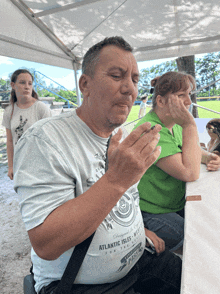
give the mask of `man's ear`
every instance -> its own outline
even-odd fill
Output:
[[[79,80],[79,87],[84,97],[89,97],[90,92],[89,89],[89,81],[90,77],[88,75],[84,74],[82,74]]]
[[[166,104],[166,98],[160,95],[157,95],[156,99],[157,105],[159,108],[163,108]]]

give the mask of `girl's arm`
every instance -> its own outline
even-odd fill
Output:
[[[13,154],[14,150],[13,146],[13,142],[11,130],[6,128],[7,144],[7,148],[8,164],[8,175],[11,180],[13,179]]]

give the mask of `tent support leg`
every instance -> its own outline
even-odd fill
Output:
[[[73,62],[73,66],[75,79],[76,90],[77,98],[77,104],[79,108],[81,104],[81,94],[78,86],[77,73],[76,64],[77,63]]]

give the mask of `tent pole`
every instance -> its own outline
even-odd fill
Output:
[[[77,98],[77,102],[78,108],[81,104],[81,94],[78,86],[77,73],[77,66],[75,62],[73,62],[74,75],[75,79],[76,90]]]

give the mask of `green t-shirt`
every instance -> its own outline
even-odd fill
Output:
[[[182,128],[178,125],[174,125],[173,130],[173,136],[171,133],[164,125],[160,120],[156,114],[156,113],[152,111],[146,114],[136,125],[134,129],[145,122],[151,122],[151,126],[154,126],[155,124],[159,124],[163,127],[160,132],[160,139],[157,145],[161,146],[161,153],[157,160],[145,173],[141,179],[139,183],[138,188],[140,196],[140,206],[141,210],[149,213],[158,214],[180,211],[184,207],[185,201],[185,182],[177,179],[169,175],[158,167],[156,165],[157,161],[162,158],[181,152],[182,144]]]

